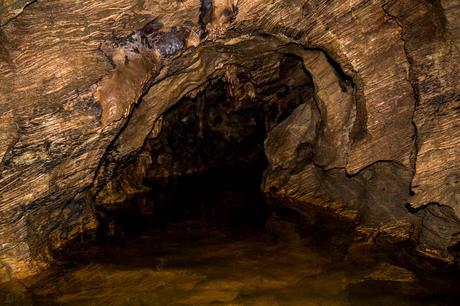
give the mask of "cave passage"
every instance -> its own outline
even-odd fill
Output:
[[[306,212],[301,218],[286,202],[279,206],[275,200],[263,194],[264,172],[267,167],[264,144],[271,130],[286,119],[299,107],[312,100],[314,93],[313,82],[297,57],[286,55],[280,61],[277,77],[265,82],[256,82],[240,67],[230,67],[226,76],[209,80],[198,90],[185,96],[162,116],[161,132],[147,139],[140,155],[151,161],[141,178],[145,191],[134,195],[121,204],[96,207],[100,225],[98,237],[95,241],[75,243],[57,255],[54,268],[22,283],[27,289],[23,291],[10,290],[5,295],[0,288],[0,298],[26,305],[264,305],[420,305],[428,302],[432,305],[444,305],[458,292],[449,279],[425,277],[405,268],[394,265],[379,254],[359,263],[346,257],[346,246],[352,236],[349,226],[317,211]]]
[[[277,76],[261,82],[254,81],[243,67],[230,66],[223,77],[209,80],[195,93],[184,97],[163,115],[161,131],[156,137],[149,138],[144,145],[144,152],[148,153],[152,161],[143,178],[143,184],[151,191],[137,195],[122,205],[112,206],[102,206],[99,212],[102,235],[115,236],[119,234],[139,231],[148,226],[162,226],[175,222],[198,219],[206,223],[223,224],[236,226],[243,225],[263,226],[268,213],[262,193],[263,173],[268,165],[264,150],[264,142],[269,132],[282,121],[289,117],[293,110],[309,101],[313,93],[312,79],[304,70],[301,60],[291,55],[285,55],[280,60]]]
[[[460,77],[460,0],[348,1],[316,0],[142,0],[72,1],[0,0],[0,305],[267,305],[459,305],[460,296]]]

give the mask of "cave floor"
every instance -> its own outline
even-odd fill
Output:
[[[446,296],[437,296],[430,286],[420,281],[413,272],[384,262],[377,262],[373,265],[355,266],[345,265],[331,249],[315,248],[297,236],[290,225],[281,221],[272,221],[266,225],[272,232],[241,227],[237,229],[217,226],[205,226],[202,222],[188,221],[160,230],[155,230],[133,237],[110,240],[90,246],[75,248],[68,257],[53,269],[21,284],[10,284],[10,296],[3,294],[4,301],[19,305],[243,305],[445,305],[452,301]],[[280,240],[273,233],[284,236]]]

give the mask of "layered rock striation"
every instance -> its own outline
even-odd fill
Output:
[[[265,143],[265,150],[269,163],[264,180],[264,190],[274,196],[292,200],[293,208],[301,212],[305,205],[316,205],[352,222],[369,243],[411,241],[420,255],[453,263],[460,230],[460,106],[458,73],[460,32],[460,3],[454,0],[354,1],[301,0],[297,1],[222,0],[142,1],[135,0],[85,1],[40,1],[2,1],[0,8],[0,280],[28,276],[44,268],[52,259],[52,252],[79,236],[96,229],[95,207],[118,192],[122,198],[130,188],[135,192],[136,186],[121,188],[117,184],[124,168],[130,165],[140,178],[152,164],[150,157],[134,159],[145,151],[146,140],[155,138],[161,128],[162,115],[186,96],[195,96],[213,79],[225,79],[235,101],[243,101],[257,93],[255,84],[272,79],[283,55],[298,58],[313,82],[314,92],[285,119],[271,128]],[[245,70],[255,83],[239,82],[236,71]]]

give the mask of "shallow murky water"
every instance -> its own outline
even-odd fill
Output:
[[[179,224],[167,228],[120,240],[107,241],[101,244],[73,250],[68,262],[47,273],[25,283],[27,289],[17,284],[10,284],[9,301],[18,305],[222,305],[420,305],[455,305],[455,300],[436,295],[435,289],[417,279],[415,274],[402,268],[383,262],[365,267],[347,266],[340,261],[340,256],[302,243],[289,224],[270,224],[280,233],[284,231],[283,239],[264,231],[211,227],[205,227],[199,222],[192,221]],[[5,303],[7,295],[6,291],[3,295]]]
[[[187,194],[180,197],[181,201],[172,201],[183,207],[185,197],[198,208],[175,220],[160,218],[160,225],[87,244],[76,245],[61,256],[56,267],[32,279],[6,284],[0,289],[0,304],[13,305],[259,305],[263,306],[278,305],[457,305],[456,283],[448,279],[424,276],[381,260],[371,260],[364,264],[345,263],[343,250],[328,243],[317,243],[330,238],[314,232],[298,236],[295,225],[275,216],[270,217],[267,222],[254,222],[253,214],[260,209],[257,199],[240,191],[228,190],[216,191],[205,199]]]

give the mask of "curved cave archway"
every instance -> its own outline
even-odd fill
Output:
[[[253,115],[239,125],[241,130],[249,128],[248,124],[252,119],[264,132],[257,131],[259,139],[248,140],[255,145],[258,156],[267,155],[268,167],[263,177],[263,191],[278,198],[293,199],[306,205],[317,202],[331,213],[352,223],[361,215],[360,202],[351,206],[347,203],[338,207],[323,205],[330,193],[339,199],[343,196],[335,190],[321,190],[322,195],[316,194],[316,188],[337,183],[326,179],[325,185],[318,177],[302,178],[304,182],[290,182],[285,179],[299,175],[310,175],[311,171],[327,172],[336,168],[346,168],[348,152],[352,142],[361,139],[366,132],[363,126],[367,116],[361,109],[354,82],[331,57],[320,50],[306,48],[272,35],[264,34],[248,36],[233,32],[226,39],[200,47],[184,55],[173,70],[184,72],[177,75],[165,76],[153,85],[135,108],[124,129],[109,149],[96,181],[96,207],[116,207],[120,203],[125,203],[133,194],[145,188],[142,178],[150,171],[164,171],[163,176],[178,176],[198,172],[200,168],[211,167],[199,160],[224,165],[224,160],[214,160],[208,156],[194,156],[199,143],[209,149],[216,145],[203,137],[210,127],[218,130],[220,120],[228,125],[230,114],[218,116],[217,121],[206,128],[206,99],[203,94],[216,93],[216,89],[208,91],[213,87],[225,89],[227,103],[220,103],[222,110],[233,111],[247,108]],[[172,107],[177,109],[184,107],[184,115],[189,121],[188,113],[196,115],[191,124],[196,125],[189,133],[179,124],[170,136],[169,153],[152,158],[150,153],[156,146],[165,149],[165,143],[156,143],[152,139],[158,136],[165,122],[167,128],[174,125],[175,118],[166,120],[168,111]],[[226,155],[233,157],[255,153],[248,150],[247,136],[239,135],[241,142],[233,138],[233,150]],[[171,152],[181,152],[184,144],[190,151],[191,157],[172,156]],[[331,176],[334,181],[336,174],[346,181],[346,174],[343,170]],[[297,194],[288,194],[294,189],[308,195],[309,199]],[[145,136],[147,140],[140,154],[137,150]],[[293,206],[297,213],[310,215],[305,208],[298,210]],[[126,165],[126,161],[135,158],[136,154],[143,157]],[[262,150],[262,144],[266,137],[266,146]],[[184,131],[183,135],[175,134],[180,130]],[[289,184],[301,186],[293,189]],[[344,185],[344,189],[356,187]],[[313,200],[323,196],[325,200]],[[407,211],[402,206],[402,214]]]
[[[122,257],[139,259],[116,277],[143,285],[123,288],[115,281],[102,290],[101,301],[114,299],[113,287],[142,304],[158,298],[159,304],[222,303],[276,304],[289,296],[299,304],[318,303],[325,298],[311,293],[326,288],[326,299],[367,303],[387,299],[375,291],[375,284],[389,295],[395,304],[409,297],[415,301],[458,295],[449,276],[458,276],[460,221],[458,75],[458,6],[441,0],[375,1],[348,2],[334,1],[187,0],[181,1],[12,1],[0,4],[0,282],[13,289],[4,294],[0,284],[0,303],[16,299],[22,304],[87,301],[71,294],[75,284],[97,285],[99,274],[104,281],[115,280],[103,261],[110,258],[112,266],[127,264]],[[250,206],[235,208],[239,217],[263,222],[267,209],[272,212],[262,235],[222,244],[215,240],[197,250],[190,239],[164,230],[155,237],[140,234],[146,224],[179,221],[198,215],[205,223],[216,217],[216,208],[207,208],[200,196],[188,197],[192,193],[209,195],[207,202],[216,201],[205,188],[236,183],[232,201],[223,201],[221,221],[233,214],[224,207],[238,203]],[[40,272],[61,264],[64,253],[73,252],[68,260],[79,264],[67,274],[69,282],[61,288],[40,285]],[[228,279],[241,277],[224,269],[225,281],[203,268],[221,262],[248,272],[254,278],[228,284]],[[195,262],[196,273],[185,274],[186,283],[181,288],[173,268],[183,268],[186,261]],[[137,235],[134,240],[95,239],[96,233],[119,237],[130,231]],[[170,283],[175,293],[148,291],[154,284]],[[189,257],[177,245],[183,243],[199,257]],[[317,262],[326,273],[317,273],[305,263]],[[81,269],[86,258],[101,270]],[[201,205],[202,211],[191,212],[188,201]],[[247,253],[249,265],[231,254]],[[169,254],[172,264],[165,264],[162,251]],[[440,279],[425,271],[445,272]],[[274,296],[257,295],[273,288]],[[282,273],[277,266],[288,267],[292,273]],[[434,287],[442,287],[442,293],[431,294]],[[271,207],[260,205],[264,196]],[[207,236],[224,237],[218,231]],[[244,213],[254,203],[252,214]],[[189,301],[177,297],[189,294]],[[144,256],[138,246],[146,247]],[[221,252],[211,248],[219,244]]]
[[[187,93],[158,119],[154,129],[147,138],[136,158],[116,170],[110,191],[103,191],[99,194],[97,207],[101,220],[100,232],[111,235],[140,228],[140,224],[159,223],[163,220],[182,220],[186,214],[212,214],[216,220],[205,220],[215,222],[238,222],[243,218],[247,224],[265,224],[266,209],[261,192],[264,172],[268,166],[264,143],[271,131],[307,106],[316,110],[313,80],[304,66],[301,58],[289,53],[282,53],[272,58],[280,62],[270,63],[272,70],[268,73],[262,68],[252,71],[243,65],[227,65],[223,68],[225,72],[204,82],[199,88]],[[233,191],[233,203],[220,203],[215,199],[223,192]],[[197,212],[197,201],[210,202],[213,195],[215,203],[208,203],[210,212]],[[316,128],[313,124],[311,134],[316,134]],[[237,197],[250,197],[248,201]],[[113,194],[112,190],[117,190],[119,194]]]

